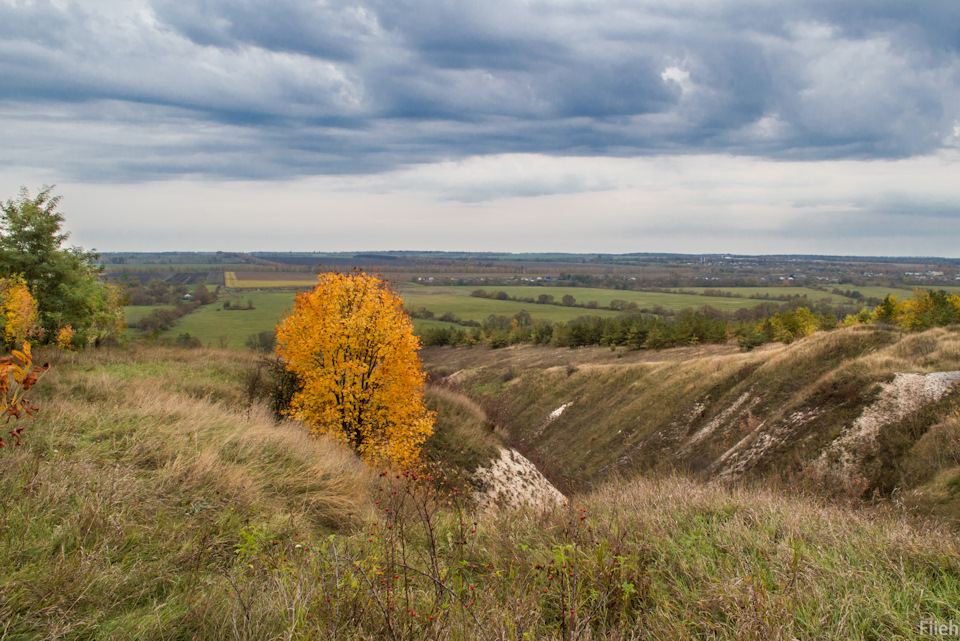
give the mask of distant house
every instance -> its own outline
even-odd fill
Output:
[[[193,300],[194,297],[190,294],[185,294],[182,298],[182,300],[186,301],[190,301]]]

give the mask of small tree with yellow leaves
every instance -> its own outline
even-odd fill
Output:
[[[351,274],[321,273],[315,289],[297,295],[293,312],[278,325],[276,350],[288,369],[296,374],[303,388],[293,397],[289,414],[305,422],[314,431],[348,443],[365,459],[372,462],[389,462],[402,467],[414,464],[421,446],[433,431],[434,415],[425,409],[423,397],[425,378],[418,355],[419,339],[414,336],[412,321],[403,309],[401,300],[380,277],[357,271]]]
[[[5,278],[0,278],[0,330],[2,330],[2,342],[4,347],[11,349],[34,337],[39,333],[38,316],[38,306],[23,278],[13,276]]]

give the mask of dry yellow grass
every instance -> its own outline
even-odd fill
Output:
[[[166,350],[140,348],[111,354],[91,352],[71,357],[51,371],[43,399],[43,412],[31,434],[34,446],[59,461],[84,444],[94,445],[99,454],[129,469],[149,469],[161,488],[208,502],[212,493],[251,504],[275,505],[277,518],[314,521],[318,524],[341,524],[358,515],[369,488],[370,471],[347,449],[311,436],[294,422],[277,425],[264,407],[245,398],[242,383],[248,367],[253,367],[253,356],[208,350]]]
[[[621,353],[607,349],[541,349],[526,346],[499,350],[437,348],[424,350],[424,361],[433,373],[480,403],[562,491],[584,489],[614,473],[633,474],[674,469],[730,478],[790,478],[802,483],[834,485],[837,493],[858,495],[865,488],[887,494],[905,478],[925,479],[909,461],[930,456],[910,450],[924,432],[951,411],[952,395],[889,418],[877,441],[850,452],[857,474],[820,476],[811,464],[871,406],[897,373],[928,373],[960,370],[960,330],[940,327],[917,335],[876,327],[857,327],[822,333],[787,345],[768,345],[743,354],[730,345]],[[562,416],[544,428],[545,418],[562,405],[566,407]]]
[[[612,481],[562,507],[482,515],[440,504],[402,479],[378,477],[337,444],[307,437],[296,424],[276,425],[248,395],[244,384],[255,357],[214,351],[147,348],[66,355],[35,391],[41,414],[24,435],[24,448],[0,452],[0,636],[13,639],[519,639],[756,639],[919,638],[919,620],[960,620],[960,551],[954,531],[887,509],[852,509],[776,488],[722,487],[675,476]],[[458,420],[453,439],[465,443],[471,429],[489,437],[482,409],[450,390],[431,388],[431,396],[448,421]],[[631,368],[607,368],[551,374],[550,381],[576,381],[585,386],[637,383]],[[692,385],[693,373],[670,370],[678,364],[647,364],[682,387]],[[720,354],[694,368],[700,377],[733,366]],[[497,372],[498,389],[516,390],[522,376]],[[945,427],[934,434],[948,440],[957,433]]]

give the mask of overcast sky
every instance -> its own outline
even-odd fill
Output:
[[[335,1],[301,0],[0,0],[0,198],[55,182],[74,243],[103,250],[330,250],[414,249],[511,251],[805,253],[960,256],[960,3],[956,0],[637,0]]]

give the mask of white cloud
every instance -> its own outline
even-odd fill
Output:
[[[693,89],[693,84],[690,79],[690,73],[678,66],[669,66],[660,74],[663,81],[671,81],[676,83],[680,87],[681,91],[685,93]]]
[[[586,251],[620,252],[639,251],[933,255],[958,256],[955,239],[960,230],[960,185],[954,180],[960,153],[944,152],[933,156],[887,161],[777,162],[725,155],[674,156],[633,159],[599,158],[557,158],[533,155],[490,156],[427,165],[371,176],[301,178],[282,182],[222,182],[174,181],[117,185],[59,184],[74,243],[106,250],[216,249],[345,250],[409,248],[447,250]],[[14,195],[23,174],[0,180],[4,194]]]

